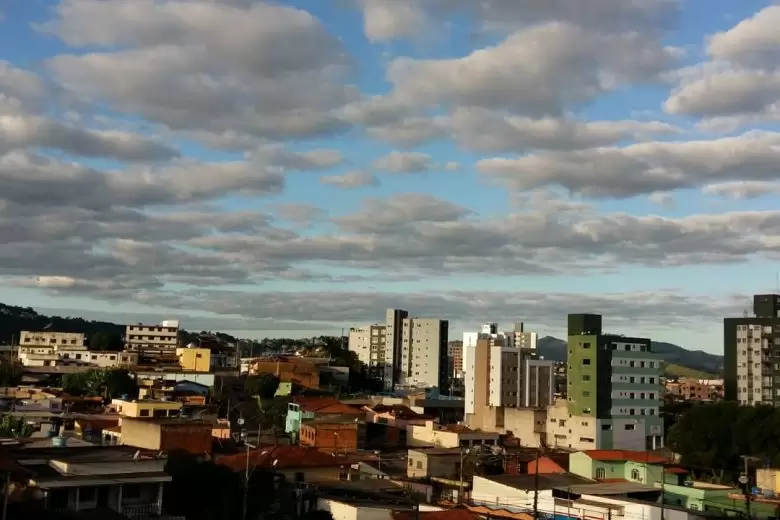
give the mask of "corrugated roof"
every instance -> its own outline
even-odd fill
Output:
[[[313,448],[309,448],[293,445],[280,445],[250,449],[249,461],[250,467],[255,467],[269,469],[290,469],[324,467],[336,467],[349,464],[353,462],[318,451]],[[240,451],[234,454],[216,456],[215,462],[235,470],[244,470],[246,466],[246,451]]]
[[[515,475],[500,475],[476,477],[474,478],[484,478],[503,485],[517,489],[524,490],[534,489],[538,482],[539,489],[566,488],[586,484],[593,484],[595,481],[570,473],[559,473],[557,474],[538,474],[538,481],[535,474]]]
[[[641,463],[661,464],[669,460],[662,456],[643,451],[623,450],[586,450],[582,452],[592,459],[602,461],[629,461]]]

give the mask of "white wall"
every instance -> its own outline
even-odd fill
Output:
[[[464,410],[465,414],[475,414],[475,376],[476,340],[474,340],[474,345],[467,345],[467,335],[472,333],[464,333],[463,350],[462,354],[463,358],[464,382],[465,387],[464,402]]]
[[[319,498],[317,502],[317,510],[329,511],[335,520],[392,520],[392,514],[394,510],[390,505],[386,508],[378,507],[355,506],[333,499]],[[442,511],[444,508],[423,504],[419,504],[419,512]]]

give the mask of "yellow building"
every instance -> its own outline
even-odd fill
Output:
[[[182,371],[205,372],[209,372],[211,367],[211,353],[210,349],[204,348],[197,348],[192,347],[188,348],[178,348],[176,351]]]
[[[126,401],[119,399],[115,399],[111,401],[119,415],[125,417],[139,418],[154,417],[158,418],[171,417],[179,416],[183,403],[170,401],[144,400]]]

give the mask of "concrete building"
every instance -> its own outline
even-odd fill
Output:
[[[494,408],[516,408],[525,407],[542,408],[554,403],[555,385],[555,371],[553,361],[538,360],[534,333],[524,332],[520,323],[512,334],[482,333],[474,345],[464,339],[465,403],[466,419],[470,426],[481,428],[491,428],[496,426],[495,417],[497,412]],[[514,347],[518,337],[525,348]]]
[[[682,378],[677,381],[666,381],[665,388],[667,394],[686,401],[715,401],[723,399],[723,380],[715,380]]]
[[[109,368],[125,366],[133,366],[137,364],[138,358],[137,353],[129,352],[97,351],[90,351],[83,347],[59,346],[24,346],[19,348],[18,355],[19,362],[25,367],[51,367],[69,365],[85,365],[103,368]]]
[[[176,417],[180,415],[183,403],[179,402],[150,400],[141,400],[127,401],[120,399],[113,399],[111,405],[121,417],[140,418],[147,418],[151,417],[158,418]]]
[[[175,351],[179,344],[179,321],[175,320],[167,320],[155,325],[135,324],[126,326],[125,343],[127,350],[142,350],[146,349],[155,350],[164,350]]]
[[[421,318],[406,318],[402,320],[401,337],[401,351],[398,366],[399,372],[398,385],[404,387],[438,388],[442,393],[449,388],[447,351],[449,324],[447,320]]]
[[[449,371],[451,377],[460,380],[464,378],[463,363],[463,341],[450,341],[448,344],[448,357],[450,370]]]
[[[393,375],[392,374],[393,384],[393,388],[400,381],[401,375],[401,368],[399,364],[403,347],[403,321],[409,317],[408,311],[399,309],[386,309],[385,322],[386,347],[389,352],[385,355],[392,359]]]
[[[499,434],[495,432],[490,432],[475,430],[463,425],[441,425],[431,421],[426,421],[425,425],[407,425],[407,445],[411,447],[464,448],[480,445],[490,446],[499,445]]]
[[[331,415],[304,421],[300,426],[299,441],[300,446],[310,447],[329,453],[353,453],[365,446],[365,424],[355,417],[336,415]]]
[[[385,390],[392,390],[394,383],[394,350],[393,345],[387,343],[387,325],[376,324],[360,327],[351,328],[349,332],[348,346],[349,350],[355,352],[359,360],[367,366],[369,376],[378,381],[382,381]]]
[[[574,435],[573,431],[561,444],[577,449],[628,449],[643,450],[663,447],[663,421],[659,414],[663,390],[662,382],[663,362],[661,356],[652,352],[650,339],[602,333],[602,315],[584,314],[570,314],[568,318],[568,338],[567,377],[569,418],[563,422],[589,424]]]
[[[186,371],[201,372],[211,372],[211,351],[207,348],[202,348],[188,347],[186,348],[177,348],[176,353],[179,359],[179,363],[182,370]]]
[[[764,294],[753,296],[753,317],[748,316],[724,319],[724,396],[726,400],[737,401],[742,405],[750,406],[759,404],[780,405],[780,364],[774,359],[780,357],[780,294]]]
[[[119,444],[150,450],[170,452],[177,450],[183,450],[196,455],[201,455],[212,452],[212,422],[172,418],[150,418],[146,419],[123,417],[120,424],[121,436],[117,439]]]
[[[22,346],[34,346],[67,347],[74,349],[80,348],[86,350],[86,342],[85,335],[81,333],[71,333],[47,331],[40,331],[36,332],[26,331],[21,331],[19,345]]]

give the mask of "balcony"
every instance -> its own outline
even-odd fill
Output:
[[[158,519],[160,518],[160,506],[156,503],[151,503],[147,504],[123,505],[121,513],[129,518],[135,520],[144,520],[153,518]]]

